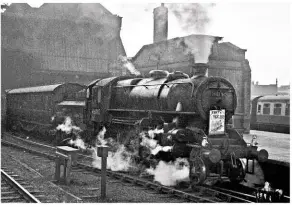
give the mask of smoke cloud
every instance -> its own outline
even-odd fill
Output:
[[[127,58],[127,57],[120,55],[118,58],[118,60],[122,62],[124,68],[125,68],[132,74],[137,76],[142,74],[134,67],[133,63],[130,62]]]
[[[210,36],[196,36],[194,37],[191,36],[183,38],[179,43],[185,48],[185,54],[192,54],[194,57],[194,62],[197,63],[207,63],[210,55],[212,46],[215,39],[214,37]]]
[[[170,12],[174,14],[180,25],[182,30],[183,30],[190,34],[205,34],[206,30],[211,22],[211,19],[209,13],[209,9],[215,6],[215,4],[209,4],[187,3],[182,3],[178,4],[166,4]],[[190,36],[180,39],[179,44],[185,48],[185,54],[192,54],[194,57],[194,63],[207,63],[211,50],[214,41],[214,37],[206,36]]]
[[[210,24],[211,20],[209,16],[208,11],[210,8],[215,6],[215,4],[209,4],[189,3],[181,3],[177,4],[167,4],[169,11],[173,13],[177,19],[182,29],[188,32],[193,33],[203,33],[205,32],[208,25]]]

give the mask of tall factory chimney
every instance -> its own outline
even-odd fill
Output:
[[[164,3],[162,3],[160,7],[155,8],[153,12],[154,14],[154,33],[153,40],[154,38],[154,43],[162,41],[167,40],[168,32],[168,10],[164,5]]]

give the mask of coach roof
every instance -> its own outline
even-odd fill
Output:
[[[278,101],[283,100],[281,101],[290,100],[290,96],[288,95],[266,95],[268,96],[264,96],[259,99],[259,101]]]
[[[29,93],[35,93],[48,92],[52,92],[58,88],[58,87],[66,84],[75,85],[82,85],[75,83],[59,83],[61,84],[46,85],[42,86],[28,87],[22,88],[12,89],[6,93],[10,94],[14,94]]]

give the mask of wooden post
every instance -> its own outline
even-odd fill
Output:
[[[101,175],[101,199],[105,199],[106,197],[106,175],[107,161],[108,151],[108,147],[106,146],[97,146],[97,152],[98,156],[102,158]]]

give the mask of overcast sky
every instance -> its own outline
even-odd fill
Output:
[[[259,81],[259,84],[275,84],[277,77],[279,85],[285,85],[290,83],[290,71],[292,55],[290,46],[292,41],[290,36],[292,35],[291,28],[291,5],[289,1],[278,3],[271,1],[267,3],[262,1],[255,3],[231,3],[221,3],[217,2],[214,6],[208,8],[208,16],[211,21],[206,27],[205,34],[223,37],[223,41],[230,42],[243,49],[247,49],[246,58],[249,60],[252,72],[252,80]],[[102,4],[112,13],[123,17],[121,36],[128,57],[134,56],[142,46],[153,42],[153,9],[161,4],[159,3],[146,3],[147,1],[139,3],[106,1]],[[169,12],[168,31],[168,38],[180,37],[196,33],[196,31],[184,31],[172,12]],[[34,1],[27,1],[31,6],[38,7],[43,3]]]

